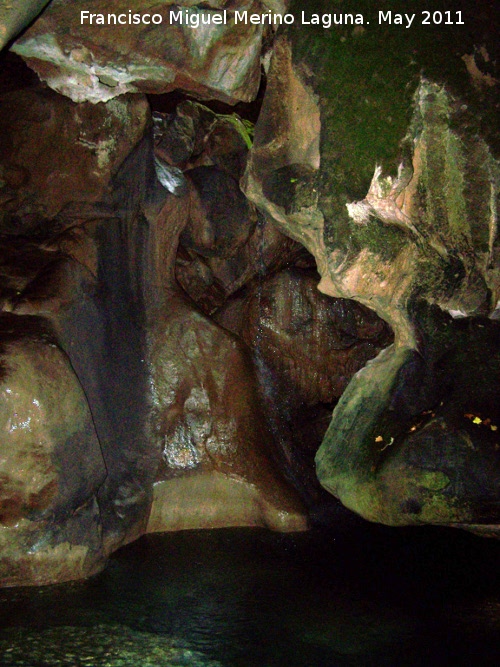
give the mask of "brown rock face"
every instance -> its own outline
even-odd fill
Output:
[[[151,362],[154,368],[154,400],[155,430],[162,447],[162,463],[158,471],[148,531],[241,525],[262,526],[285,531],[302,530],[307,527],[307,520],[299,503],[279,475],[272,462],[273,442],[266,428],[250,361],[241,345],[231,335],[185,305],[172,303],[173,312],[161,335],[157,333],[153,344]]]
[[[2,314],[0,318],[2,357],[1,367],[0,442],[0,547],[0,581],[3,585],[40,584],[88,576],[102,567],[104,560],[102,545],[102,530],[97,494],[106,476],[106,470],[86,398],[66,356],[57,345],[51,331],[40,318]]]
[[[340,299],[331,299],[318,292],[315,272],[286,269],[259,286],[249,300],[242,330],[244,340],[279,379],[280,386],[292,390],[302,402],[308,405],[319,403],[332,403],[340,397],[353,375],[392,340],[389,329],[374,313],[356,303]]]
[[[231,525],[258,525],[280,530],[303,530],[307,525],[305,513],[295,495],[281,478],[272,461],[273,447],[272,439],[266,427],[251,363],[243,346],[229,333],[195,310],[182,296],[175,284],[174,272],[178,237],[191,215],[195,185],[190,181],[185,199],[170,198],[157,218],[153,255],[157,264],[152,270],[158,281],[159,298],[150,335],[150,358],[153,388],[153,427],[156,441],[161,449],[162,462],[157,474],[148,531]]]
[[[202,310],[249,345],[254,361],[252,370],[245,361],[246,372],[236,370],[224,351],[233,339],[205,319],[197,315],[198,329],[203,324],[205,347],[198,343],[192,355],[206,374],[208,370],[203,349],[210,349],[209,358],[222,360],[216,363],[218,383],[223,388],[228,382],[253,385],[252,374],[257,376],[258,396],[251,389],[251,405],[261,404],[255,424],[263,420],[267,423],[274,445],[268,435],[263,439],[287,476],[300,491],[305,502],[316,510],[326,500],[320,494],[313,470],[313,456],[324,434],[332,408],[352,375],[391,340],[388,328],[374,314],[355,303],[340,300],[332,301],[318,292],[313,260],[299,244],[285,237],[271,224],[267,223],[243,200],[234,180],[246,157],[245,128],[236,118],[214,113],[202,105],[183,103],[178,106],[175,114],[155,116],[155,151],[167,171],[165,177],[168,188],[177,172],[167,173],[173,167],[183,167],[185,205],[180,199],[179,213],[168,213],[169,220],[185,216],[187,220],[180,235],[175,270],[177,281]],[[191,444],[192,432],[184,423],[186,410],[176,407],[175,416],[182,421],[175,436],[183,442],[181,459],[186,467],[203,467],[204,454]],[[202,412],[209,433],[217,432],[217,420],[226,425],[230,414],[240,423],[241,416],[236,408],[221,412],[217,401],[207,397]],[[178,336],[161,334],[163,355],[169,357],[167,341]],[[188,308],[176,298],[174,310]],[[238,437],[234,437],[235,454],[242,446]],[[169,481],[170,493],[182,483],[178,480],[175,486]],[[219,486],[211,476],[206,484]],[[183,397],[180,404],[196,403]],[[170,360],[170,368],[177,367],[178,361]],[[249,453],[243,459],[249,461],[256,456]],[[244,466],[242,476],[248,478],[249,472]],[[223,465],[223,458],[218,456],[217,467]],[[206,510],[212,518],[215,510],[211,507]],[[302,269],[286,270],[292,264]],[[238,345],[239,355],[244,354],[242,345]],[[219,416],[212,424],[211,413]],[[228,395],[238,396],[235,388]],[[214,439],[225,440],[222,433]]]
[[[263,26],[234,21],[234,9],[256,12],[262,10],[261,2],[237,2],[224,14],[226,2],[205,3],[202,8],[189,1],[167,5],[149,0],[140,0],[132,6],[124,0],[77,0],[71,3],[55,0],[43,15],[13,47],[50,87],[78,102],[86,101],[95,102],[106,101],[128,92],[161,93],[181,89],[206,99],[214,98],[233,104],[239,101],[250,101],[256,96],[259,86]],[[125,24],[107,25],[107,15],[125,16]],[[139,23],[128,22],[129,15],[139,16]],[[87,18],[81,23],[82,10]],[[209,27],[202,23],[211,20]]]
[[[314,269],[304,267],[304,256],[295,267],[279,271],[250,284],[242,296],[230,300],[216,315],[217,321],[242,337],[251,349],[266,418],[278,448],[278,459],[288,478],[299,491],[304,502],[314,517],[330,512],[338,514],[338,508],[319,487],[314,468],[314,456],[326,432],[334,406],[354,374],[392,340],[392,334],[386,324],[371,311],[352,301],[328,298],[317,290],[318,275]]]
[[[143,134],[148,111],[143,97],[123,97],[106,105],[74,104],[46,89],[19,90],[5,95],[1,99],[2,112],[0,116],[0,173],[3,185],[0,189],[0,199],[2,203],[3,230],[10,226],[12,232],[23,233],[30,232],[48,218],[53,218],[71,202],[95,202],[102,199],[113,175]]]
[[[499,522],[499,325],[493,318],[500,292],[497,217],[500,174],[496,126],[486,114],[497,105],[496,76],[481,72],[474,56],[460,58],[453,31],[442,33],[454,75],[444,60],[426,62],[435,42],[423,33],[409,46],[387,28],[387,45],[365,30],[290,27],[280,32],[269,69],[267,92],[256,130],[220,103],[254,99],[259,85],[262,47],[273,35],[270,27],[234,21],[234,11],[284,10],[280,0],[167,4],[141,0],[130,13],[158,15],[162,24],[80,22],[80,12],[130,15],[124,1],[55,1],[14,47],[49,85],[72,100],[41,87],[4,94],[0,100],[0,442],[0,567],[6,585],[56,582],[96,573],[111,551],[147,532],[229,526],[262,526],[285,531],[303,530],[328,504],[315,476],[313,457],[322,438],[316,469],[323,486],[361,516],[393,525],[436,523],[495,533]],[[173,113],[151,113],[145,97],[122,94],[179,90],[219,101],[211,107],[184,100]],[[197,28],[193,22],[225,15],[231,20]],[[322,0],[307,0],[307,9],[331,10]]]
[[[249,204],[239,188],[237,181],[227,173],[214,167],[205,166],[193,169],[186,173],[196,189],[196,202],[192,202],[189,222],[182,232],[180,239],[183,247],[204,257],[219,257],[225,259],[241,249],[248,240],[255,226],[255,216],[252,216]]]
[[[187,179],[194,187],[190,189],[189,217],[180,237],[180,245],[176,260],[176,278],[183,289],[206,314],[213,315],[227,303],[229,299],[258,276],[274,272],[307,254],[301,246],[279,232],[274,226],[266,224],[242,194],[238,182],[243,173],[254,127],[234,114],[217,114],[203,105],[191,102],[182,102],[177,107],[174,114],[154,114],[155,154],[161,165],[178,178],[181,169],[183,180]]]
[[[138,142],[140,130],[127,136],[105,119],[114,118],[114,108],[80,106],[46,92],[28,91],[16,94],[23,115],[27,103],[37,116],[39,99],[48,104],[50,137],[58,136],[67,124],[69,145],[77,142],[71,112],[79,113],[80,135],[95,125],[94,109],[107,127],[116,129],[113,155],[120,155],[100,173],[93,192],[78,169],[68,174],[73,185],[65,200],[59,181],[66,171],[56,146],[48,147],[39,171],[23,180],[11,177],[3,191],[13,197],[12,216],[4,219],[0,272],[2,323],[9,345],[5,352],[9,383],[4,392],[13,392],[22,406],[6,401],[3,414],[9,432],[2,499],[5,555],[3,578],[5,584],[35,584],[87,576],[101,567],[110,551],[148,531],[232,525],[263,525],[280,530],[303,530],[307,524],[306,513],[273,462],[273,440],[266,427],[251,361],[243,344],[195,309],[182,295],[174,276],[179,233],[185,229],[185,244],[203,259],[230,261],[233,250],[239,254],[255,231],[255,219],[233,176],[219,164],[195,164],[202,156],[193,156],[183,193],[170,194],[156,178],[151,136]],[[36,144],[12,143],[15,126],[7,126],[8,166],[21,151],[36,150]],[[123,124],[130,121],[129,109],[144,110],[140,98],[135,105],[123,100]],[[234,155],[219,139],[210,147],[210,155]],[[81,466],[79,456],[97,447],[100,468],[93,455]],[[217,196],[230,191],[232,206],[219,207]],[[43,175],[51,171],[56,187],[48,192]],[[28,200],[37,220],[20,216]],[[142,133],[147,118],[138,114]],[[237,130],[229,143],[238,146]],[[125,160],[126,147],[137,144]],[[85,164],[95,172],[98,162]],[[58,217],[47,221],[48,211]],[[98,158],[89,148],[90,160]],[[33,406],[41,405],[42,417]]]

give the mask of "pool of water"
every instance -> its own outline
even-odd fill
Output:
[[[369,528],[344,532],[317,530],[302,534],[286,535],[251,529],[195,531],[148,536],[114,554],[105,572],[84,582],[38,588],[0,590],[0,665],[54,666],[135,667],[182,665],[206,667],[295,667],[452,665],[497,665],[500,652],[500,583],[498,575],[500,544],[456,531],[432,529],[396,530]]]

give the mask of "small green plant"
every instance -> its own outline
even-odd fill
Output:
[[[250,121],[246,119],[242,119],[239,115],[234,112],[231,114],[219,114],[202,104],[198,103],[199,107],[212,114],[218,119],[229,123],[233,126],[243,139],[248,149],[250,150],[253,144],[254,130],[254,124]]]

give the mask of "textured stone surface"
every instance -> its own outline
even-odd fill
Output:
[[[260,525],[279,530],[302,530],[308,525],[302,509],[272,464],[273,442],[266,428],[251,365],[241,345],[227,333],[202,316],[178,304],[172,304],[175,314],[169,318],[161,335],[156,333],[151,356],[153,368],[155,429],[162,448],[162,463],[158,472],[149,530],[169,530],[181,528],[220,527],[226,525]]]
[[[324,487],[365,518],[393,525],[431,523],[462,526],[484,534],[497,533],[499,500],[498,321],[500,285],[497,226],[499,184],[496,57],[485,30],[483,46],[459,39],[460,30],[381,29],[376,36],[367,29],[299,27],[281,32],[270,64],[267,92],[244,179],[247,201],[239,187],[253,138],[253,127],[233,114],[184,100],[173,113],[150,116],[144,96],[118,96],[125,92],[163,92],[179,88],[224,102],[254,99],[259,85],[262,43],[273,32],[254,25],[207,30],[176,26],[111,28],[79,25],[78,10],[119,12],[124,3],[55,2],[14,47],[51,86],[74,99],[70,101],[44,88],[29,89],[2,95],[0,119],[0,309],[4,334],[2,487],[0,536],[6,584],[44,583],[88,575],[101,567],[108,552],[146,532],[241,525],[289,531],[306,529],[309,514],[324,502],[313,476],[312,455],[333,411],[333,419],[317,458],[317,472]],[[282,3],[188,2],[194,15],[237,7],[256,11]],[[331,12],[331,4],[310,0],[308,9]],[[321,277],[319,294],[313,260],[300,243],[314,255]],[[471,36],[485,18],[470,16]],[[167,17],[171,5],[160,3],[153,7]],[[154,6],[145,0],[133,8],[140,12]]]
[[[16,226],[14,217],[4,221],[0,266],[0,303],[6,323],[52,322],[50,344],[64,349],[83,388],[82,394],[92,413],[94,445],[99,440],[105,478],[81,466],[94,493],[87,505],[72,515],[72,497],[58,501],[57,513],[49,519],[24,520],[17,534],[9,524],[9,536],[5,538],[5,582],[13,584],[51,582],[86,576],[102,566],[110,551],[150,530],[236,525],[264,525],[280,530],[305,529],[307,521],[303,508],[272,462],[272,438],[266,430],[252,367],[246,350],[234,337],[196,311],[182,296],[174,277],[178,237],[187,222],[210,214],[210,198],[200,196],[204,185],[189,176],[185,196],[170,195],[156,180],[151,136],[138,143],[111,181],[94,195],[101,201],[89,204],[85,192],[76,192],[54,221],[46,219],[42,205],[36,225]],[[26,457],[28,472],[36,450],[27,429],[16,430],[19,453],[11,469]],[[71,398],[67,377],[58,377],[50,384],[51,366],[35,367],[40,386],[57,386]],[[61,479],[48,454],[43,460],[48,476],[42,490]],[[6,512],[16,512],[16,490],[7,485]],[[43,180],[32,185],[33,202],[41,201],[46,193]],[[60,457],[71,456],[73,446],[70,440],[59,444]],[[37,551],[33,566],[26,552],[35,544],[49,545]],[[11,331],[13,345],[22,344],[22,327]],[[37,511],[39,489],[25,491]],[[52,411],[57,409],[58,397],[53,393],[45,399]],[[65,116],[56,115],[51,132],[60,131]],[[240,193],[232,186],[239,208],[249,209]],[[69,465],[67,485],[80,479]],[[32,374],[26,363],[22,374],[30,384]],[[201,170],[214,169],[226,181],[228,172],[205,166]],[[17,409],[6,403],[5,420]],[[60,99],[62,108],[76,107],[71,101]],[[244,245],[249,232],[241,240],[236,233],[235,245]],[[49,161],[58,164],[59,154],[55,149]],[[55,500],[42,498],[50,512]],[[159,410],[150,415],[153,398]],[[66,423],[56,410],[54,419]],[[104,106],[100,115],[113,114]],[[75,429],[80,424],[75,407]],[[23,105],[32,97],[20,96]],[[198,501],[207,511],[199,512]]]
[[[177,107],[174,114],[154,114],[155,155],[167,169],[172,167],[182,170],[184,177],[194,185],[190,202],[190,217],[180,237],[180,246],[176,261],[176,278],[184,290],[206,314],[217,316],[217,311],[225,308],[229,299],[258,277],[300,260],[307,254],[301,246],[282,234],[272,225],[267,224],[243,196],[238,186],[238,182],[243,173],[253,132],[253,125],[234,114],[215,113],[202,104],[182,101]],[[311,256],[308,263],[314,265]],[[227,309],[233,310],[231,302]],[[226,317],[222,316],[228,326]]]
[[[91,237],[82,227],[68,229],[44,240],[20,238],[12,235],[4,237],[0,249],[0,309],[4,312],[11,312],[17,315],[43,315],[51,319],[55,325],[57,319],[74,301],[79,288],[84,283],[95,283],[97,268],[97,250]]]
[[[194,17],[220,13],[227,3],[204,4],[202,8],[189,1],[177,4],[141,0],[132,6],[125,0],[78,0],[71,2],[54,0],[41,18],[12,47],[52,88],[78,102],[87,101],[93,102],[106,101],[128,92],[161,93],[181,89],[206,99],[215,98],[230,103],[252,100],[257,94],[260,81],[260,60],[264,26],[239,23],[235,25],[230,12],[227,25],[193,26],[170,21],[170,11],[186,10]],[[129,10],[141,14],[158,14],[164,17],[160,25],[100,25],[80,24],[80,12],[129,14]],[[230,7],[257,13],[264,8],[262,3],[243,0]]]
[[[155,235],[153,270],[159,285],[159,302],[150,334],[150,358],[153,388],[153,429],[162,457],[156,480],[149,530],[159,530],[230,525],[264,525],[281,530],[301,530],[308,525],[302,507],[273,464],[273,439],[267,431],[250,360],[242,344],[226,331],[195,310],[182,296],[175,284],[174,270],[178,238],[189,217],[190,207],[181,199],[171,196],[157,219]],[[196,508],[195,497],[207,507],[206,515]]]
[[[219,322],[242,337],[251,350],[266,418],[278,447],[280,465],[301,494],[302,499],[314,517],[338,513],[338,505],[320,488],[315,474],[314,457],[328,427],[333,408],[353,375],[393,339],[389,327],[372,312],[352,301],[328,298],[317,290],[318,275],[313,268],[297,267],[282,270],[251,284],[240,298],[231,300],[216,315]]]
[[[488,451],[483,455],[488,500],[443,482],[446,470],[465,470],[458,462],[461,445],[455,440],[456,454],[443,461],[411,462],[401,454],[410,444],[399,434],[374,448],[381,414],[390,407],[396,386],[406,386],[415,369],[406,366],[415,349],[429,365],[429,350],[444,345],[431,326],[421,333],[421,303],[435,304],[455,316],[484,316],[494,312],[500,290],[497,224],[499,176],[497,123],[493,120],[498,86],[481,85],[461,57],[475,52],[472,31],[465,42],[459,29],[438,32],[417,28],[403,38],[395,27],[382,31],[354,30],[350,26],[336,29],[333,39],[325,30],[287,30],[277,41],[269,74],[268,86],[245,179],[245,192],[286,233],[303,243],[315,256],[321,276],[320,289],[331,296],[352,298],[374,309],[395,331],[395,345],[353,379],[334,412],[333,420],[318,456],[318,476],[325,487],[367,518],[393,523],[453,523],[498,522],[498,493]],[[467,15],[479,38],[487,40],[488,26]],[[430,472],[442,481],[430,491],[421,480]],[[455,331],[448,327],[446,349],[455,346]],[[489,392],[498,392],[498,379],[488,374]],[[307,8],[321,12],[327,6],[323,2],[309,2]],[[495,53],[495,41],[484,44],[485,53]],[[474,410],[488,412],[483,396]],[[344,8],[368,11],[368,3]],[[437,408],[434,395],[424,409]],[[472,372],[473,361],[465,358],[464,363]]]
[[[66,356],[56,344],[49,327],[41,319],[3,314],[0,318],[2,354],[1,368],[2,400],[0,408],[1,451],[0,582],[4,585],[39,584],[88,576],[103,566],[101,523],[96,493],[106,477],[106,470],[86,398]]]
[[[215,167],[205,166],[190,170],[187,174],[196,189],[196,201],[192,202],[190,218],[180,237],[184,248],[191,250],[204,257],[214,256],[224,258],[235,253],[244,246],[253,231],[256,221],[256,216],[252,216],[248,202],[242,193],[235,178]]]
[[[186,293],[209,315],[225,328],[244,340],[252,352],[253,368],[236,376],[255,375],[263,408],[259,418],[267,423],[279,465],[301,494],[310,512],[323,511],[323,505],[331,505],[315,479],[313,457],[326,430],[332,407],[353,374],[391,340],[388,327],[371,312],[352,302],[332,301],[317,291],[313,258],[296,242],[284,236],[241,201],[233,178],[241,175],[248,148],[244,138],[248,128],[234,116],[214,113],[202,105],[187,102],[179,104],[174,114],[155,114],[155,153],[164,165],[182,168],[192,193],[180,207],[188,211],[176,259],[176,278]],[[176,499],[169,514],[167,501],[162,504],[162,516],[181,525],[181,512],[174,509],[182,492],[187,497],[192,489],[215,488],[226,494],[209,474],[202,473],[170,484],[168,492]],[[225,354],[217,351],[230,340],[203,318],[197,317],[198,323],[185,326],[196,331],[202,324],[208,338],[214,367],[221,369],[230,366]],[[193,468],[201,464],[201,456],[187,443],[183,449]],[[241,507],[232,502],[232,521],[240,514],[248,522]],[[219,413],[219,407],[206,408],[204,420],[210,423],[209,412]],[[207,505],[208,521],[223,520],[219,517],[213,518],[214,510]],[[182,426],[183,439],[188,443],[191,430]],[[205,357],[201,348],[195,355],[203,366]],[[220,415],[221,422],[227,422],[229,412]],[[154,493],[168,493],[158,484]],[[301,268],[286,271],[291,264]],[[179,409],[179,418],[187,411]],[[154,517],[160,511],[153,506]]]
[[[148,106],[142,96],[126,96],[105,105],[75,104],[49,90],[30,89],[8,93],[1,98],[0,131],[0,200],[2,204],[2,228],[18,233],[29,232],[56,215],[71,202],[96,202],[103,198],[112,176],[143,134],[148,116]]]
[[[16,3],[9,0],[1,0],[0,5],[0,50],[40,13],[50,0],[16,0]]]
[[[353,375],[392,340],[389,329],[374,313],[354,302],[326,297],[317,291],[317,277],[313,271],[285,270],[261,284],[249,299],[242,328],[243,339],[279,379],[281,387],[297,393],[302,402],[311,405],[321,402],[331,403],[339,398]]]
[[[37,227],[4,226],[0,259],[0,305],[14,323],[34,319],[20,316],[42,315],[52,323],[54,344],[64,349],[82,386],[92,414],[92,422],[101,446],[106,476],[104,480],[89,472],[88,483],[96,485],[97,505],[91,507],[98,518],[99,568],[110,551],[142,534],[147,520],[156,465],[146,427],[149,406],[145,357],[144,320],[137,296],[133,297],[131,283],[135,279],[129,270],[142,246],[134,234],[141,234],[140,218],[134,227],[137,200],[132,197],[129,208],[127,199],[134,191],[129,182],[121,189],[120,178],[137,179],[141,198],[146,188],[139,178],[148,161],[143,160],[138,171],[133,160],[113,185],[116,201],[104,186],[100,193],[102,200],[95,208],[84,200],[89,193],[74,191],[72,203],[54,220],[39,219]],[[71,515],[69,542],[64,544],[65,515],[53,517],[54,528],[46,522],[32,523],[30,541],[50,544],[58,538],[57,525],[61,526],[60,544],[56,540],[52,566],[42,567],[39,574],[47,582],[86,576],[96,568],[95,545],[86,546],[90,509]],[[21,567],[23,561],[22,544],[9,565],[18,578],[15,583],[32,583],[36,580],[31,569]],[[43,186],[33,187],[34,201],[44,198]],[[46,382],[50,368],[40,368],[40,383]],[[71,456],[71,441],[64,453],[64,443],[60,444],[62,456]],[[114,114],[104,107],[99,112],[104,119]],[[60,98],[62,106],[76,107],[71,101]],[[67,383],[63,376],[60,381],[62,393]],[[50,158],[57,163],[58,154],[55,150]],[[22,230],[31,232],[29,238],[18,233]],[[151,152],[150,175],[154,178]],[[76,547],[82,533],[80,553]],[[25,445],[28,452],[32,444],[28,440]]]

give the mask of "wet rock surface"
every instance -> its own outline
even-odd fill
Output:
[[[318,278],[316,270],[296,267],[282,271],[256,285],[246,300],[239,326],[241,335],[253,353],[267,417],[279,446],[280,461],[311,511],[320,514],[328,508],[335,511],[335,505],[330,505],[322,493],[315,474],[313,460],[331,419],[332,410],[354,374],[393,340],[391,329],[372,311],[352,301],[326,297],[317,290]]]
[[[281,530],[305,529],[307,522],[303,509],[280,477],[272,462],[273,440],[267,429],[249,356],[241,344],[228,333],[194,311],[175,305],[176,314],[169,319],[161,333],[156,334],[151,356],[153,366],[155,427],[162,446],[162,463],[157,473],[149,529],[153,531],[186,527],[237,525],[262,525]]]
[[[279,530],[304,530],[308,515],[274,460],[273,435],[268,431],[251,357],[243,342],[197,309],[175,280],[178,239],[187,227],[185,244],[195,244],[202,257],[213,254],[225,262],[234,247],[237,255],[256,231],[256,217],[228,172],[210,164],[185,168],[183,192],[171,193],[158,179],[152,133],[148,130],[115,174],[103,179],[98,203],[88,203],[85,192],[73,191],[73,198],[45,226],[23,227],[23,235],[7,224],[2,246],[1,283],[5,326],[35,320],[52,332],[53,340],[68,356],[92,418],[94,438],[102,453],[103,476],[88,472],[95,485],[97,547],[85,533],[85,520],[71,518],[72,526],[81,522],[83,548],[97,549],[100,559],[87,558],[85,566],[70,560],[63,545],[54,555],[55,565],[46,568],[41,560],[42,549],[34,549],[41,571],[22,570],[16,579],[5,578],[3,583],[33,583],[81,577],[102,566],[109,552],[149,531],[233,525],[267,526]],[[235,207],[218,208],[217,192],[229,188],[234,195]],[[45,523],[33,525],[33,540],[47,540]],[[61,513],[73,513],[72,498],[65,497],[60,500]],[[33,203],[36,207],[47,191],[34,189]],[[209,230],[210,243],[197,242],[201,230]],[[233,222],[247,216],[243,231]],[[232,225],[235,234],[222,232]],[[39,222],[45,209],[39,205]],[[72,456],[69,442],[67,451],[62,455]],[[199,176],[208,171],[206,182]],[[54,458],[49,451],[47,466]]]
[[[0,577],[4,585],[18,585],[26,583],[44,584],[55,580],[88,576],[102,567],[104,560],[102,545],[102,526],[97,496],[107,473],[85,395],[68,359],[57,344],[53,331],[41,318],[2,314],[0,318],[1,344],[1,389],[0,428],[2,435],[0,446],[0,476],[1,482],[0,511],[1,533]]]
[[[329,403],[340,397],[352,376],[393,339],[389,329],[373,312],[351,301],[328,298],[317,290],[318,277],[314,270],[287,269],[280,272],[259,286],[248,301],[242,328],[242,337],[259,357],[280,380],[283,386],[293,387],[302,401],[308,405],[324,402]]]
[[[334,411],[332,422],[316,459],[320,482],[347,505],[367,518],[393,524],[429,522],[468,525],[481,516],[486,525],[498,523],[497,455],[487,445],[473,446],[480,461],[464,474],[463,447],[469,436],[454,423],[441,421],[442,437],[429,434],[430,460],[411,465],[403,450],[415,451],[412,437],[403,442],[378,434],[379,421],[403,386],[417,387],[421,376],[413,355],[421,355],[425,369],[434,365],[430,349],[454,346],[460,338],[455,328],[447,327],[444,344],[438,323],[421,332],[424,304],[431,304],[456,317],[476,318],[494,314],[499,294],[498,236],[496,226],[499,178],[497,122],[498,87],[472,75],[470,61],[483,62],[473,39],[483,42],[483,54],[496,53],[486,6],[481,16],[466,14],[471,30],[465,42],[459,30],[444,31],[415,29],[403,45],[401,34],[388,26],[383,34],[346,26],[336,28],[337,41],[320,28],[303,33],[296,26],[283,32],[275,44],[266,93],[243,188],[251,200],[287,234],[304,244],[314,254],[321,276],[320,289],[330,296],[351,298],[374,309],[394,330],[395,344],[353,378]],[[488,479],[486,497],[470,494],[479,467]],[[448,383],[458,388],[462,371],[450,365]],[[444,485],[445,469],[463,480],[459,485]],[[491,410],[484,394],[474,410],[482,415]],[[433,480],[414,504],[413,489]],[[474,353],[462,362],[473,377]],[[321,13],[326,3],[310,2],[307,7]],[[497,382],[487,373],[490,394],[497,392]],[[439,57],[429,56],[439,39]],[[438,464],[439,442],[447,443]],[[429,395],[426,409],[438,410]],[[438,380],[426,375],[428,389]],[[451,401],[460,404],[457,388]],[[473,319],[471,327],[482,325]]]
[[[268,26],[230,22],[207,30],[185,25],[107,27],[79,24],[79,10],[93,11],[93,5],[55,0],[13,47],[54,91],[23,75],[16,86],[15,68],[0,79],[0,317],[3,446],[0,538],[5,543],[5,585],[43,583],[86,576],[102,567],[110,552],[148,532],[204,527],[263,526],[282,531],[304,530],[313,521],[336,521],[340,513],[338,501],[368,519],[394,525],[431,523],[464,527],[483,535],[499,532],[498,369],[500,270],[498,259],[498,76],[488,8],[476,15],[462,8],[471,31],[416,28],[403,39],[401,28],[384,26],[375,34],[365,28],[291,26],[276,33]],[[280,2],[187,3],[175,10],[192,17],[221,12],[283,10]],[[263,56],[267,86],[263,101],[245,109],[257,127],[223,103],[250,102],[258,96]],[[136,10],[170,17],[171,6],[142,1]],[[177,91],[153,112],[143,93],[163,93]],[[129,11],[119,0],[100,3],[99,12]],[[331,11],[322,0],[310,0],[307,11]],[[202,104],[182,96],[180,90],[210,101]]]
[[[264,31],[264,26],[234,22],[234,9],[262,12],[264,3],[254,1],[207,3],[200,7],[189,1],[166,5],[145,0],[137,1],[132,9],[124,0],[89,1],[84,0],[68,3],[63,0],[55,0],[33,26],[12,46],[50,87],[78,102],[95,102],[106,101],[128,92],[163,93],[180,89],[206,99],[216,99],[233,104],[239,101],[250,101],[257,95],[260,81],[260,61]],[[141,16],[147,16],[148,23],[115,25],[80,22],[80,11],[105,17],[110,13],[128,17],[130,9]],[[213,23],[208,29],[201,22],[216,15],[223,16],[224,7],[231,11],[226,25]]]
[[[138,381],[137,367],[144,363],[137,335],[137,308],[124,299],[122,307],[108,307],[123,298],[127,283],[113,253],[124,250],[123,242],[109,243],[113,234],[119,235],[119,216],[112,217],[113,204],[108,191],[112,177],[144,132],[148,109],[143,98],[113,102],[114,109],[104,107],[79,107],[47,90],[27,89],[2,97],[2,122],[8,131],[3,136],[4,173],[10,173],[16,161],[25,164],[26,179],[2,183],[2,193],[6,202],[2,227],[1,278],[2,336],[21,344],[32,329],[41,341],[19,368],[19,374],[43,395],[32,399],[45,404],[40,414],[24,419],[25,427],[16,429],[18,444],[29,462],[28,450],[43,445],[43,465],[54,469],[55,497],[38,512],[32,513],[29,503],[18,497],[23,516],[18,531],[5,528],[2,534],[9,560],[1,579],[8,584],[44,583],[87,576],[104,566],[106,557],[115,546],[140,534],[150,505],[135,466],[144,447],[147,408],[136,398],[147,393]],[[125,393],[121,382],[111,381],[120,366],[122,380],[134,375],[134,391]],[[37,419],[43,425],[38,446],[29,424]],[[104,208],[104,221],[88,203],[98,200]],[[100,467],[93,468],[96,449]],[[5,390],[13,391],[7,375]],[[73,419],[75,433],[69,429]]]
[[[250,357],[239,340],[195,309],[175,281],[175,263],[179,238],[192,217],[193,207],[190,203],[197,194],[197,183],[189,178],[187,194],[182,198],[170,196],[158,216],[153,246],[157,265],[151,269],[158,279],[158,303],[152,304],[154,313],[149,338],[153,408],[152,425],[155,440],[162,456],[156,479],[153,502],[148,527],[150,531],[171,529],[231,525],[263,525],[282,530],[297,530],[306,528],[307,520],[300,503],[281,477],[273,462],[273,441],[268,432],[258,394]]]
[[[300,245],[283,236],[235,193],[235,164],[243,164],[247,149],[243,139],[251,129],[236,119],[192,103],[182,103],[172,115],[155,115],[155,152],[165,164],[183,168],[186,205],[180,202],[177,208],[187,219],[180,234],[174,277],[198,306],[224,328],[214,327],[207,318],[196,317],[199,326],[185,326],[195,315],[184,316],[178,331],[198,329],[203,333],[190,357],[196,361],[207,409],[195,408],[203,415],[205,435],[201,440],[192,429],[182,425],[184,468],[202,469],[205,456],[199,445],[204,441],[224,443],[230,431],[232,442],[224,458],[231,461],[230,451],[245,451],[244,440],[265,445],[252,444],[249,451],[263,450],[276,461],[311,511],[328,502],[318,487],[313,466],[313,456],[325,432],[333,406],[352,375],[392,339],[389,328],[374,314],[353,302],[329,299],[318,292],[313,259]],[[258,457],[240,454],[231,464],[233,471],[244,470],[243,479],[266,489],[265,474],[251,472],[251,459],[262,470]],[[195,490],[205,483],[215,496],[223,493],[219,477],[208,476],[205,482],[197,473],[189,477]],[[172,382],[181,361],[172,359],[167,367]],[[171,329],[174,318],[168,318],[166,341],[180,338]],[[221,137],[220,128],[232,140],[214,145],[213,136]],[[211,462],[228,471],[219,453]],[[234,406],[244,405],[247,415],[238,407],[225,410],[230,395]],[[176,419],[186,419],[187,410],[176,409]],[[244,423],[248,424],[244,438],[235,434]],[[249,367],[250,357],[240,342],[246,343],[252,354],[253,368]],[[206,380],[205,359],[209,359],[211,381]],[[176,298],[172,307],[176,311],[183,307]],[[160,357],[169,359],[166,343]],[[164,387],[168,376],[161,370],[161,382]],[[184,387],[185,396],[193,385],[192,380]],[[170,483],[170,489],[178,488],[181,482]],[[245,384],[249,389],[246,393],[237,388]],[[209,516],[214,511],[206,505],[204,510]],[[172,348],[190,349],[187,343]],[[211,387],[216,388],[214,396],[208,397]],[[213,368],[226,369],[214,375]],[[232,331],[236,339],[223,331]]]

